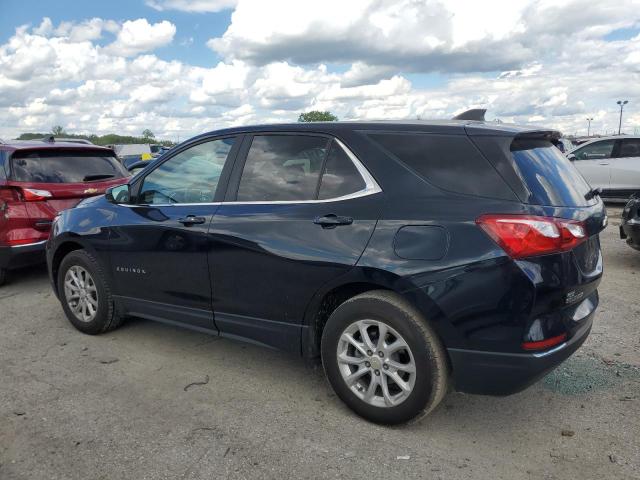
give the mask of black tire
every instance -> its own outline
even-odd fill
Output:
[[[339,306],[329,318],[323,332],[321,345],[322,361],[328,379],[337,395],[357,414],[370,421],[382,424],[398,424],[419,419],[431,412],[440,402],[447,392],[449,379],[449,369],[445,350],[437,334],[420,313],[408,302],[393,292],[382,290],[376,290],[363,293],[348,300]],[[341,374],[337,358],[337,351],[341,336],[347,327],[357,321],[366,319],[383,322],[398,332],[410,347],[415,363],[415,383],[411,392],[404,401],[395,406],[381,407],[366,402],[355,394],[346,383]]]
[[[7,282],[8,272],[6,269],[0,269],[0,286],[2,286]]]
[[[84,250],[76,250],[69,253],[62,261],[58,270],[57,284],[59,297],[64,311],[71,324],[83,333],[93,335],[103,333],[115,329],[122,323],[123,318],[118,313],[115,307],[110,288],[103,270],[95,258]],[[74,266],[79,266],[86,270],[92,277],[97,290],[97,299],[98,307],[94,318],[90,321],[82,321],[78,319],[69,306],[66,298],[64,285],[66,273]]]

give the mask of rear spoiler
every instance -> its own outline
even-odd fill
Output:
[[[486,109],[469,109],[457,115],[452,118],[454,120],[462,120],[481,121],[485,121],[485,117]]]

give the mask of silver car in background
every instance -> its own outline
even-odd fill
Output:
[[[628,199],[631,195],[640,191],[640,136],[629,136],[628,135],[597,138],[581,145],[568,152],[567,156],[594,189],[602,189],[602,197],[614,199]]]

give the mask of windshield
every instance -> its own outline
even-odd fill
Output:
[[[61,150],[46,150],[36,151],[31,150],[27,151],[17,151],[12,155],[11,174],[12,180],[37,183],[77,183],[95,181],[101,181],[124,177],[129,175],[128,171],[118,162],[114,156],[103,151]]]
[[[530,192],[528,203],[540,205],[577,207],[591,205],[594,201],[587,200],[591,189],[586,181],[566,157],[547,140],[515,139],[511,146],[511,153],[519,174]]]

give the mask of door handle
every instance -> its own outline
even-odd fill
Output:
[[[194,225],[199,224],[203,224],[206,222],[206,218],[192,215],[188,215],[188,216],[181,218],[180,217],[177,221],[182,224],[186,226]]]
[[[604,166],[609,165],[609,162],[600,162],[599,165],[603,165]]]
[[[334,214],[328,214],[328,215],[316,217],[313,223],[319,225],[326,229],[334,228],[341,225],[349,225],[353,223],[353,218],[345,216],[338,216]]]

